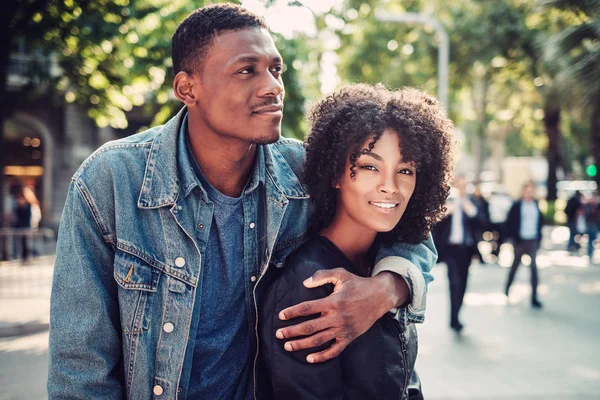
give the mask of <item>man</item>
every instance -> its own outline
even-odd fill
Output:
[[[506,221],[508,213],[513,203],[511,197],[502,189],[492,191],[489,201],[489,206],[490,228],[494,234],[495,243],[492,243],[492,254],[497,258],[499,255],[502,244],[505,242],[506,236]]]
[[[585,218],[586,228],[586,232],[588,239],[587,251],[589,262],[593,264],[593,258],[595,247],[595,243],[598,232],[598,225],[600,213],[599,214],[600,200],[600,194],[597,190],[592,193],[590,198],[585,201],[583,205],[583,210]]]
[[[517,269],[520,264],[522,255],[527,254],[531,259],[531,304],[533,308],[542,308],[542,304],[537,297],[538,276],[536,260],[537,250],[539,247],[542,237],[543,216],[534,197],[534,187],[533,183],[529,182],[523,185],[522,198],[514,203],[509,212],[507,220],[507,234],[509,239],[513,241],[514,251],[514,260],[510,269],[507,282],[505,288],[505,295],[509,298],[509,291],[514,279]]]
[[[103,146],[84,162],[72,179],[59,233],[51,306],[49,398],[123,398],[248,399],[262,396],[256,369],[257,339],[257,299],[273,268],[282,267],[286,257],[304,241],[310,209],[310,198],[298,179],[304,155],[301,142],[280,138],[284,88],[280,77],[283,62],[262,19],[235,5],[223,4],[197,9],[177,28],[172,41],[175,95],[186,105],[168,124]],[[376,268],[377,276],[363,279],[338,269],[318,272],[303,284],[309,288],[331,283],[336,288],[331,296],[282,310],[279,318],[287,319],[316,314],[321,317],[274,332],[277,337],[287,339],[292,352],[334,341],[328,349],[306,356],[310,362],[320,363],[338,355],[347,345],[391,309],[402,306],[398,314],[406,323],[423,321],[425,289],[436,254],[431,241],[416,245],[399,244],[378,254],[402,256],[384,258]]]
[[[434,234],[435,242],[439,252],[439,260],[447,264],[450,300],[450,326],[455,332],[460,333],[464,327],[459,318],[459,314],[466,290],[471,259],[474,253],[473,248],[477,243],[475,236],[475,232],[478,221],[479,211],[468,195],[467,190],[467,179],[463,176],[457,176],[453,185],[457,192],[457,197],[448,200],[448,215],[435,228]]]
[[[567,223],[569,230],[569,238],[567,247],[567,251],[577,251],[579,248],[579,244],[575,240],[577,233],[582,234],[583,232],[578,231],[577,226],[577,217],[581,209],[582,203],[581,199],[582,195],[580,191],[576,191],[572,197],[568,200],[564,211],[567,217]]]
[[[486,263],[477,245],[480,241],[484,240],[484,233],[490,229],[489,204],[483,195],[480,184],[479,183],[475,185],[472,195],[470,197],[471,202],[474,204],[479,212],[474,231],[475,242],[472,248],[472,255],[476,255],[481,265],[485,265]]]

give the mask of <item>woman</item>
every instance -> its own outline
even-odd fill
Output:
[[[448,192],[453,156],[452,124],[434,98],[415,89],[390,91],[381,86],[353,85],[334,93],[317,104],[311,112],[312,131],[306,145],[307,155],[303,178],[316,208],[311,221],[311,238],[289,257],[285,268],[280,269],[260,301],[260,315],[271,316],[259,321],[260,350],[259,354],[272,399],[396,399],[421,398],[407,389],[417,354],[416,332],[413,325],[406,324],[402,307],[396,317],[389,313],[377,321],[373,327],[349,345],[339,357],[321,364],[310,364],[306,358],[308,354],[327,348],[330,343],[325,343],[320,348],[294,352],[285,351],[285,340],[276,339],[275,331],[290,324],[277,318],[279,311],[294,304],[327,296],[333,291],[331,285],[312,289],[305,288],[301,283],[319,269],[342,267],[365,278],[370,275],[377,246],[400,240],[415,243],[427,238],[433,224],[440,219]]]

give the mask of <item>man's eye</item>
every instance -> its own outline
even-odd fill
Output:
[[[275,65],[277,66],[273,66],[271,69],[272,72],[281,73],[283,72],[283,68],[282,65]]]
[[[252,67],[248,67],[243,69],[238,73],[243,74],[250,74],[254,72],[254,68]]]

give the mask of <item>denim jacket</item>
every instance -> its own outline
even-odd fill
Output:
[[[168,399],[185,398],[193,349],[187,346],[190,330],[194,323],[194,302],[208,234],[203,221],[212,220],[213,205],[195,178],[191,165],[178,155],[181,145],[180,127],[186,112],[185,108],[166,124],[127,138],[107,143],[91,155],[73,176],[60,225],[51,301],[48,393],[50,399]],[[244,218],[244,255],[243,266],[247,284],[245,288],[253,344],[257,344],[257,290],[268,268],[281,267],[286,257],[305,240],[310,207],[310,198],[298,179],[305,151],[300,141],[282,138],[274,144],[259,146],[257,153],[260,179],[250,180],[249,196],[243,196]],[[399,243],[381,254],[395,256],[385,258],[380,269],[399,272],[409,283],[413,298],[409,307],[401,309],[407,322],[423,321],[426,283],[432,279],[429,272],[437,257],[432,240],[417,245]],[[261,190],[250,190],[259,184]]]

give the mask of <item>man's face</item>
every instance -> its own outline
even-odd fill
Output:
[[[269,33],[260,27],[220,33],[214,40],[207,52],[201,71],[193,74],[197,76],[198,102],[197,107],[199,118],[204,124],[204,129],[225,137],[240,139],[249,143],[265,144],[274,142],[280,137],[284,90],[281,75],[283,62]]]
[[[454,182],[453,186],[455,187],[458,192],[460,197],[462,197],[466,196],[467,192],[467,180],[463,177],[457,177]]]
[[[534,199],[535,189],[533,185],[529,184],[528,184],[524,186],[523,191],[523,199],[526,201],[530,201]]]

